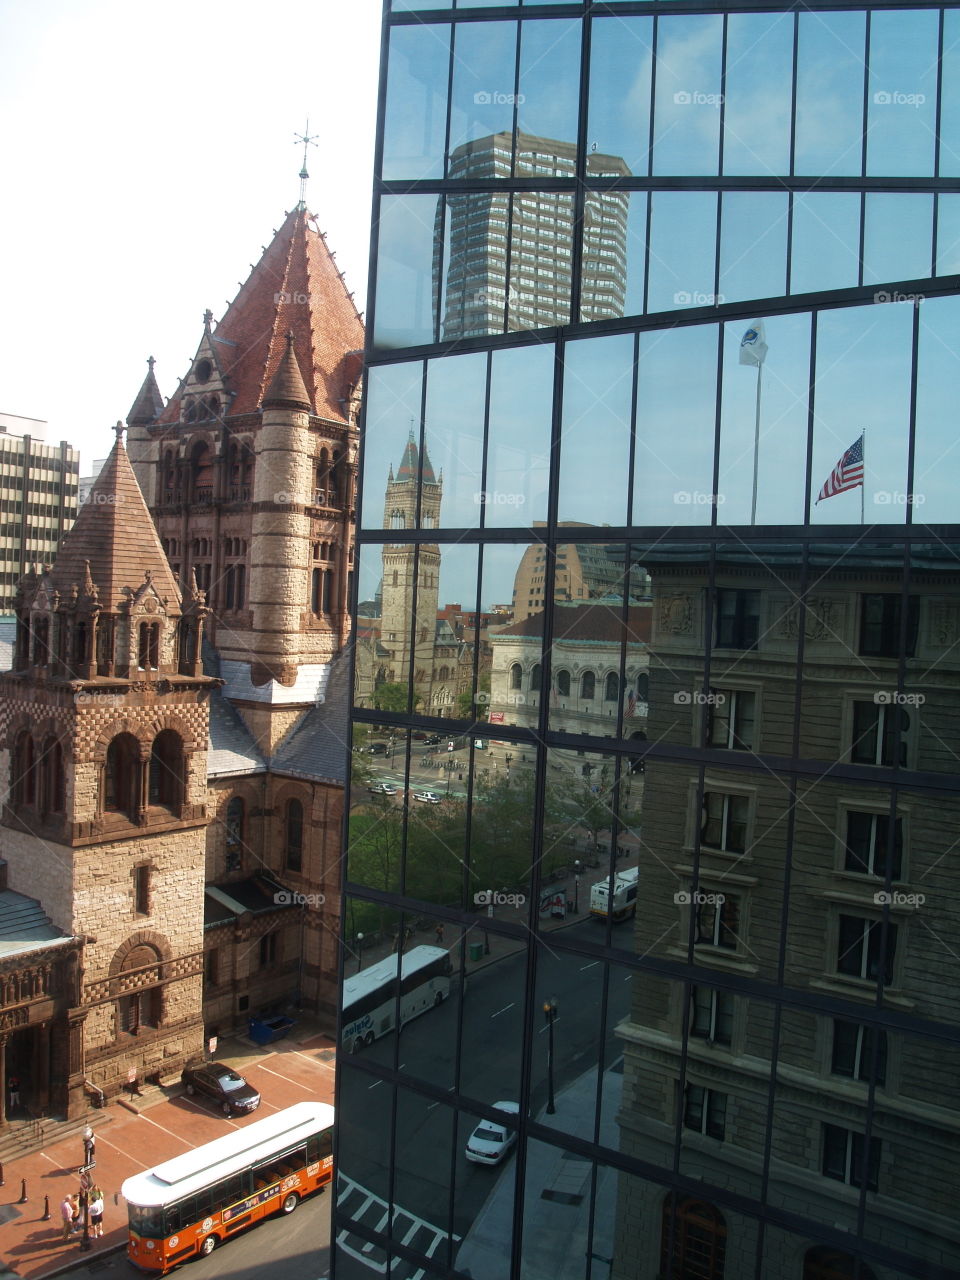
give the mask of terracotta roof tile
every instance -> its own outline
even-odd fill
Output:
[[[310,213],[300,207],[290,212],[216,328],[213,336],[228,390],[233,394],[227,416],[257,412],[286,350],[286,334],[292,330],[297,360],[304,377],[312,411],[323,418],[346,421],[345,400],[361,373],[364,336],[362,321],[324,239]],[[168,423],[178,422],[181,386],[158,421]]]

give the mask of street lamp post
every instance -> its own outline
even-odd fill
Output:
[[[95,1139],[94,1132],[91,1126],[87,1125],[82,1132],[82,1136],[84,1151],[84,1165],[89,1165],[93,1163],[95,1154]]]
[[[575,887],[574,910],[575,915],[579,913],[579,889],[581,869],[582,869],[581,862],[578,858],[574,863],[575,877]]]
[[[556,1113],[554,1086],[554,1025],[558,1010],[558,1003],[554,996],[544,1002],[543,1009],[548,1030],[547,1074],[548,1080],[548,1101],[546,1113],[552,1115]]]
[[[358,973],[362,967],[362,948],[364,936],[363,932],[358,932],[356,936],[357,944],[358,966]]]

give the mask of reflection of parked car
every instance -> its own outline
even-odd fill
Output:
[[[441,797],[438,793],[430,791],[424,791],[420,792],[414,791],[413,796],[414,800],[432,804],[439,804],[441,801]]]
[[[372,794],[376,794],[392,796],[397,794],[399,789],[397,785],[386,780],[380,780],[370,785],[368,789]]]
[[[383,742],[373,742],[367,746],[366,751],[372,755],[384,755],[388,754],[389,750],[388,744]]]
[[[443,737],[441,735],[431,734],[424,739],[424,744],[428,746],[436,745],[444,741]]]
[[[468,1161],[490,1165],[497,1165],[512,1148],[516,1141],[517,1135],[515,1130],[489,1120],[483,1120],[471,1134],[464,1152]],[[494,1104],[494,1109],[514,1116],[519,1113],[518,1103],[503,1101],[499,1101]]]
[[[245,1081],[246,1080],[226,1064],[215,1062],[184,1069],[181,1077],[187,1095],[199,1094],[216,1102],[226,1115],[251,1112],[259,1106],[261,1099],[259,1092]]]

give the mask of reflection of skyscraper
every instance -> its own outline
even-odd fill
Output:
[[[434,269],[436,278],[445,272],[445,287],[435,290],[443,308],[441,337],[449,339],[569,323],[575,257],[575,204],[572,192],[538,190],[510,195],[504,191],[451,195],[447,200],[448,228],[444,236],[442,205],[438,215]],[[622,317],[625,311],[628,194],[614,191],[587,192],[584,206],[580,306],[582,320]],[[473,180],[510,177],[512,167],[518,178],[572,178],[575,172],[575,144],[517,133],[515,164],[512,151],[513,134],[504,132],[463,144],[450,155],[450,179]],[[629,169],[620,157],[591,152],[586,161],[587,173],[593,178],[629,176]]]

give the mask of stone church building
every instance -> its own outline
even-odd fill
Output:
[[[203,1052],[206,1038],[240,1027],[256,1014],[302,1009],[335,1021],[342,811],[346,763],[348,642],[363,324],[322,235],[302,203],[290,213],[218,325],[208,311],[195,357],[172,399],[164,404],[152,364],[113,450],[55,560],[24,580],[18,593],[12,670],[0,676],[0,774],[6,794],[0,839],[0,1070],[20,1074],[33,1110],[74,1115],[87,1106],[85,1095],[116,1092],[133,1069],[142,1080],[167,1077]]]

